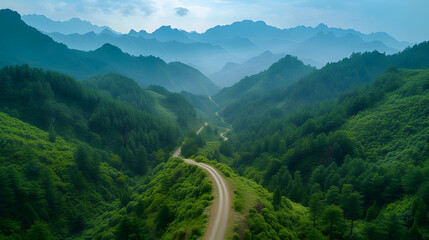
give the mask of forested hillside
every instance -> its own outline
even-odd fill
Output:
[[[72,78],[58,73],[31,68],[27,66],[18,66],[16,67],[7,67],[0,70],[0,110],[42,129],[51,131],[68,140],[77,139],[94,147],[108,150],[117,154],[122,158],[124,163],[132,172],[140,174],[145,172],[148,162],[155,158],[155,152],[170,152],[177,144],[181,135],[180,130],[177,126],[153,116],[119,99],[115,99],[108,95],[84,86]]]
[[[323,68],[283,88],[280,88],[265,94],[251,94],[247,97],[230,101],[224,109],[222,115],[228,122],[233,124],[235,130],[246,127],[254,121],[263,118],[276,118],[289,115],[302,108],[307,106],[311,106],[325,100],[334,98],[344,91],[361,85],[370,82],[382,74],[391,66],[416,69],[429,67],[429,42],[423,42],[394,55],[387,55],[376,52],[355,54],[338,62],[328,64]],[[222,99],[219,92],[219,99],[215,98],[218,101],[222,103]],[[271,73],[268,78],[276,78]]]
[[[411,239],[427,238],[429,226],[428,212],[429,192],[428,166],[429,146],[428,136],[429,130],[428,114],[429,110],[429,70],[402,70],[391,67],[388,72],[370,84],[359,89],[344,92],[336,100],[322,104],[311,111],[302,111],[285,118],[260,121],[254,124],[248,129],[235,132],[230,138],[231,143],[237,153],[231,165],[241,174],[261,183],[271,191],[277,192],[309,207],[314,227],[326,235],[336,239],[351,235],[368,239],[403,239],[407,236]],[[336,220],[327,225],[325,220],[328,217]]]
[[[96,50],[87,52],[69,49],[65,45],[56,42],[46,35],[31,27],[25,24],[18,13],[7,9],[5,10],[0,10],[0,32],[5,33],[0,40],[0,67],[16,64],[27,64],[33,67],[40,67],[61,72],[75,77],[80,80],[85,79],[95,74],[104,74],[112,71],[134,79],[140,86],[145,87],[152,84],[160,85],[165,87],[171,91],[180,91],[185,90],[199,94],[214,94],[219,88],[199,71],[193,68],[179,62],[167,63],[158,57],[150,56],[143,56],[135,57],[123,52],[117,47],[110,44],[105,44]]]
[[[313,67],[306,65],[296,58],[288,55],[281,59],[266,70],[258,74],[248,77],[246,77],[234,85],[223,89],[212,98],[222,106],[224,106],[232,102],[248,97],[254,96],[260,94],[266,94],[271,92],[276,89],[284,87],[315,71]]]
[[[0,238],[5,239],[132,239],[169,239],[180,238],[187,235],[189,239],[195,239],[203,234],[207,215],[202,212],[211,202],[211,185],[206,173],[175,159],[166,160],[162,154],[157,154],[157,165],[145,178],[128,175],[125,166],[126,162],[117,155],[110,152],[94,148],[75,140],[68,142],[50,132],[45,132],[0,112],[0,160],[3,164],[0,168]]]
[[[299,240],[429,240],[429,45],[425,11],[429,3],[396,1],[387,7],[377,1],[348,1],[329,5],[307,1],[198,1],[78,1],[51,0],[46,1],[1,1],[0,8],[0,172],[0,240]],[[21,13],[34,14],[21,18]]]
[[[177,93],[172,93],[160,86],[156,86],[152,85],[145,89],[141,88],[135,81],[126,77],[113,73],[109,73],[104,75],[96,75],[89,78],[83,82],[83,84],[93,89],[103,91],[115,99],[126,102],[134,107],[157,117],[178,125],[185,129],[193,128],[199,126],[193,106]]]

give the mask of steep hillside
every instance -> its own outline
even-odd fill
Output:
[[[141,88],[138,84],[131,79],[114,73],[110,73],[103,75],[99,75],[93,76],[83,82],[87,86],[93,89],[107,92],[112,97],[118,100],[126,102],[135,107],[161,119],[168,121],[185,129],[191,129],[200,125],[199,124],[193,106],[189,103],[177,93],[172,93],[160,86],[150,86],[146,89]],[[155,93],[151,90],[156,88],[162,89]]]
[[[192,104],[196,111],[199,116],[207,120],[212,119],[216,117],[216,113],[218,109],[218,105],[217,104],[212,102],[207,96],[200,95],[196,95],[188,92],[182,91],[180,94],[189,102]]]
[[[252,58],[241,64],[229,62],[223,68],[217,72],[213,74],[209,75],[210,79],[214,81],[218,85],[224,87],[229,87],[238,82],[245,77],[253,75],[261,72],[269,68],[273,64],[283,57],[284,57],[284,54],[274,54],[268,51]]]
[[[315,68],[304,64],[296,58],[288,55],[274,64],[267,70],[255,75],[242,79],[241,81],[230,87],[222,89],[219,93],[212,97],[220,106],[224,106],[230,103],[251,95],[267,93],[273,90],[281,88],[286,86],[315,71]]]
[[[33,28],[25,24],[21,19],[18,13],[8,10],[0,10],[0,31],[9,33],[0,39],[0,58],[3,65],[26,64],[36,67],[41,67],[58,71],[71,75],[79,79],[83,79],[95,74],[101,74],[109,72],[115,72],[134,79],[143,87],[153,84],[161,85],[172,91],[177,91],[186,90],[200,94],[214,94],[218,89],[211,81],[198,71],[184,64],[178,63],[167,64],[163,60],[153,57],[134,57],[128,54],[123,53],[120,49],[107,43],[95,51],[87,52],[72,50],[68,49],[65,45],[54,42],[52,39]]]
[[[52,131],[67,140],[76,139],[89,144],[94,147],[104,149],[112,152],[123,158],[124,165],[134,174],[145,174],[148,165],[156,165],[155,152],[170,152],[177,144],[181,135],[179,127],[132,106],[132,105],[103,93],[86,87],[72,78],[58,73],[23,66],[21,67],[7,67],[0,70],[0,110],[42,129]]]
[[[352,235],[366,239],[372,239],[372,231],[379,231],[377,239],[419,239],[428,237],[429,220],[427,216],[429,194],[428,164],[429,148],[427,136],[429,132],[428,112],[429,70],[399,70],[392,67],[388,72],[370,84],[357,90],[343,92],[335,101],[324,104],[310,112],[302,111],[290,117],[260,121],[249,129],[237,131],[228,136],[237,153],[231,165],[241,174],[263,184],[271,191],[275,190],[295,201],[309,205],[313,215],[314,226],[323,233],[337,237]],[[341,216],[336,226],[335,233],[324,224],[326,214],[334,212]],[[342,213],[350,222],[342,220]],[[354,220],[358,220],[359,224],[353,225]],[[394,228],[397,235],[391,235]],[[325,213],[321,210],[324,206]]]
[[[277,89],[274,91],[264,95],[250,95],[250,96],[227,105],[222,114],[228,122],[233,123],[234,127],[238,129],[247,126],[254,120],[260,119],[262,117],[279,117],[292,114],[298,109],[329,99],[337,97],[340,92],[370,82],[374,79],[382,74],[392,65],[399,67],[412,68],[416,69],[429,67],[429,42],[424,42],[407,49],[402,52],[397,54],[387,56],[377,52],[359,54],[355,54],[336,63],[331,63],[294,83],[286,87]],[[219,92],[217,102],[223,103]],[[239,116],[250,116],[245,119],[241,118],[236,118]],[[268,76],[273,79],[276,76]]]
[[[124,167],[125,159],[109,152],[89,147],[75,140],[68,142],[59,137],[53,137],[51,132],[46,132],[0,112],[0,159],[2,163],[0,170],[0,230],[0,238],[33,240],[34,239],[139,239],[180,238],[187,235],[190,239],[200,237],[204,232],[207,215],[204,211],[214,197],[210,194],[212,188],[206,173],[196,167],[188,165],[177,159],[172,159],[164,163],[165,159],[158,158],[159,164],[151,173],[144,178],[128,175]]]

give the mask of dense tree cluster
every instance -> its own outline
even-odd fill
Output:
[[[352,235],[369,236],[372,230],[380,239],[402,239],[407,236],[427,237],[428,222],[426,194],[429,166],[427,161],[429,154],[428,138],[429,128],[427,117],[428,109],[429,72],[421,70],[413,71],[390,68],[388,72],[370,84],[359,89],[344,92],[335,100],[324,103],[310,111],[299,111],[286,118],[266,120],[253,124],[245,130],[235,132],[230,139],[236,152],[232,165],[240,174],[258,181],[276,194],[274,205],[278,204],[278,192],[294,201],[309,206],[313,226],[324,235],[337,239]],[[359,231],[354,231],[356,219],[363,223],[358,225]],[[390,228],[395,229],[394,236],[389,234]]]
[[[196,239],[202,235],[207,217],[204,210],[212,200],[212,185],[205,172],[196,167],[184,163],[179,159],[171,159],[164,163],[164,159],[157,159],[160,163],[145,177],[132,177],[116,169],[123,169],[121,159],[118,155],[97,149],[75,140],[71,143],[57,137],[54,141],[50,141],[50,134],[0,112],[0,160],[3,164],[0,168],[0,238],[13,239],[95,239],[153,239],[182,237],[187,234],[190,239]],[[164,154],[157,154],[157,158],[165,158]]]
[[[144,173],[149,161],[154,161],[156,158],[154,154],[159,151],[170,151],[177,143],[180,136],[180,130],[174,125],[161,120],[148,114],[145,110],[150,110],[153,101],[143,93],[136,94],[141,97],[136,99],[137,103],[131,101],[134,92],[124,95],[120,94],[125,85],[134,85],[128,78],[124,80],[116,75],[107,75],[103,81],[98,78],[88,83],[92,86],[97,86],[96,90],[86,87],[72,78],[58,73],[30,68],[26,66],[18,66],[14,67],[6,67],[0,71],[0,109],[4,112],[19,118],[51,133],[51,141],[58,135],[66,139],[72,139],[76,138],[93,146],[111,151],[120,156],[125,165],[132,171],[138,174]],[[105,94],[98,89],[111,90],[113,94]],[[123,85],[114,92],[113,87],[119,84]],[[120,78],[124,81],[114,81]],[[183,113],[178,109],[176,113]],[[111,96],[117,96],[116,100]]]
[[[229,123],[233,124],[234,130],[238,130],[245,129],[251,126],[255,121],[286,117],[295,112],[311,106],[318,105],[320,101],[336,98],[344,91],[355,88],[372,81],[383,74],[390,66],[396,66],[400,68],[418,69],[429,67],[429,42],[423,42],[394,55],[386,55],[378,52],[354,53],[350,57],[334,63],[329,63],[321,69],[305,76],[297,81],[283,87],[278,88],[266,93],[246,94],[242,93],[243,97],[233,98],[224,95],[222,91],[215,97],[216,101],[223,103],[224,109],[222,115]],[[276,79],[278,77],[275,72],[267,76],[251,76],[256,78],[254,81],[264,78]],[[224,102],[222,98],[234,100]]]

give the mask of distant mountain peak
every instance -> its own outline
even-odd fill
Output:
[[[49,18],[43,15],[30,14],[32,15],[23,15],[22,20],[31,26],[44,32],[51,33],[56,32],[64,34],[71,34],[75,33],[84,34],[91,31],[98,33],[109,27],[103,26],[94,25],[90,22],[76,17],[63,21],[56,21]]]
[[[171,25],[165,25],[158,28],[158,29],[153,32],[156,33],[161,33],[159,32],[163,33],[176,32],[180,32],[180,30],[176,28],[172,28]]]
[[[271,51],[267,50],[265,51],[264,52],[259,55],[261,56],[273,56],[274,55]]]
[[[0,12],[0,16],[3,18],[7,18],[11,20],[12,19],[17,20],[21,20],[21,17],[19,13],[10,9],[1,9]]]
[[[67,21],[74,22],[88,22],[86,21],[85,21],[79,18],[75,17],[72,18]]]
[[[102,35],[105,35],[103,34],[108,35],[117,35],[115,33],[108,28],[103,29],[99,34]]]
[[[94,32],[93,31],[89,32],[83,35],[88,36],[93,36],[91,37],[98,35]]]
[[[120,48],[109,43],[106,43],[101,47],[95,50],[97,52],[105,53],[114,55],[115,54],[121,54],[123,53],[121,49]]]
[[[268,25],[263,21],[259,20],[259,21],[248,20],[244,20],[240,22],[234,22],[238,24],[240,23],[245,24],[251,24],[264,25]]]
[[[318,24],[316,28],[319,29],[328,29],[329,28],[326,24],[322,23],[319,24],[319,26]]]

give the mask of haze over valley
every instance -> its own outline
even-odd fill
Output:
[[[27,240],[65,239],[128,240],[158,239],[181,240],[297,240],[301,239],[418,240],[429,239],[429,41],[427,2],[420,0],[410,2],[392,1],[275,1],[269,0],[241,1],[116,1],[5,0],[0,5],[0,239]]]

